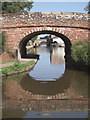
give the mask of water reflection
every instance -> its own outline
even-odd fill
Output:
[[[53,64],[65,64],[65,59],[64,58],[65,54],[64,47],[57,47],[59,48],[53,47],[55,48],[51,48],[50,55],[50,63]]]
[[[64,55],[64,48],[46,48],[45,46],[41,46],[43,47],[37,49],[37,48],[32,49],[31,52],[36,54],[40,54],[40,59],[32,70],[26,73],[19,74],[3,78],[3,104],[4,108],[3,109],[3,117],[10,118],[26,118],[28,113],[28,115],[30,115],[32,110],[33,111],[39,111],[46,112],[46,111],[50,112],[55,111],[53,112],[78,111],[87,111],[88,107],[88,98],[87,100],[88,94],[88,73],[80,71],[71,70],[66,68],[65,64]],[[46,100],[50,99],[49,100],[49,101]]]
[[[76,93],[80,94],[78,95],[83,95],[84,97],[88,97],[88,77],[89,77],[87,72],[77,71],[74,72],[73,70],[73,75],[71,80],[71,84],[73,89],[75,92]]]
[[[35,52],[39,54],[40,54],[40,59],[35,66],[29,73],[30,74],[21,75],[23,74],[19,75],[16,76],[16,80],[19,81],[19,85],[17,82],[14,82],[14,78],[9,78],[9,83],[6,83],[6,91],[14,91],[9,86],[10,84],[17,89],[21,88],[21,91],[27,91],[31,93],[33,95],[55,95],[63,93],[67,93],[63,96],[67,96],[67,98],[73,95],[73,97],[75,97],[77,93],[80,96],[87,97],[88,93],[88,74],[85,72],[70,70],[65,68],[65,62],[64,57],[65,53],[64,52],[64,48],[48,48],[44,46],[41,46],[43,47],[31,49],[31,53],[32,51],[32,50],[36,49]],[[60,95],[59,99],[63,98]],[[20,93],[17,90],[18,94]],[[14,94],[16,93],[11,93]],[[17,99],[17,94],[16,97]],[[6,78],[8,78],[7,76]],[[37,51],[39,52],[36,52]],[[18,87],[15,87],[16,86]],[[9,90],[8,88],[9,87]]]
[[[65,56],[64,48],[58,48],[60,47],[54,48],[49,48],[48,46],[48,48],[44,46],[43,46],[39,48],[38,49],[37,55],[38,54],[40,54],[40,58],[38,62],[32,71],[29,72],[29,74],[34,80],[43,81],[56,81],[56,79],[57,79],[63,76],[63,75],[65,71],[65,63],[64,54]],[[31,51],[32,53],[32,50]]]
[[[24,116],[26,116],[26,112],[23,111],[23,110],[17,109],[15,110],[15,109],[9,109],[8,111],[7,109],[3,109],[3,113],[2,116],[3,118],[10,118],[10,120],[13,120],[13,118],[23,118]],[[2,119],[3,120],[3,119]],[[9,119],[8,120],[9,120]],[[17,119],[18,120],[18,119]],[[23,119],[22,119],[23,120]]]
[[[38,52],[38,48],[36,47],[37,48],[33,48],[27,51],[29,52],[26,53],[31,54],[37,54]]]
[[[21,81],[21,83],[20,83],[23,88],[24,89],[31,92],[32,94],[47,95],[56,95],[54,94],[65,92],[65,90],[69,88],[70,86],[72,76],[72,72],[69,72],[67,69],[64,74],[61,78],[56,79],[56,81],[49,81],[45,84],[44,85],[45,81],[44,83],[42,82],[40,81],[42,80],[37,81],[33,79],[35,78],[33,78],[28,75],[25,76]]]
[[[41,95],[55,95],[59,93],[65,93],[66,91],[67,95],[68,96],[69,96],[73,94],[73,97],[77,97],[74,95],[78,94],[77,95],[85,97],[88,97],[88,74],[85,72],[77,71],[69,70],[67,69],[62,77],[53,82],[51,81],[47,82],[49,83],[43,84],[42,82],[36,81],[31,77],[28,75],[27,75],[22,79],[20,85],[21,83],[22,88],[32,93],[32,94]],[[70,93],[68,93],[68,88],[69,90]]]
[[[73,70],[69,70],[67,69],[62,77],[58,79],[57,80],[52,82],[53,81],[46,82],[48,83],[43,83],[35,80],[32,78],[27,74],[26,73],[17,75],[18,76],[12,76],[4,78],[3,81],[5,81],[5,83],[3,83],[3,99],[9,99],[7,98],[16,99],[22,98],[27,99],[32,99],[32,95],[37,95],[36,97],[34,96],[34,99],[36,99],[38,95],[50,95],[50,96],[53,95],[57,96],[57,98],[55,97],[53,98],[58,99],[56,98],[61,99],[64,97],[67,98],[75,98],[86,97],[84,98],[88,97],[88,74],[85,72],[77,71]],[[47,99],[47,97],[48,96],[41,98],[43,99]],[[5,97],[6,96],[8,97]],[[51,98],[52,100],[52,97]]]
[[[4,82],[3,85],[3,117],[10,118],[19,118],[28,116],[26,114],[32,111],[38,111],[47,112],[45,111],[51,112],[55,112],[76,111],[87,111],[88,107],[88,98],[87,100],[88,94],[88,87],[87,89],[88,83],[88,74],[85,72],[77,71],[73,70],[69,70],[67,69],[64,74],[60,79],[56,79],[58,80],[51,82],[50,80],[48,83],[44,84],[38,81],[34,80],[26,73],[25,73],[4,78],[3,81]],[[51,99],[48,101],[46,100]],[[60,100],[61,98],[61,102]],[[83,99],[84,98],[86,99]]]

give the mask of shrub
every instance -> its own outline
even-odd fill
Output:
[[[26,45],[26,46],[30,46],[30,42],[29,41]]]
[[[10,48],[6,47],[5,43],[6,45],[7,36],[5,32],[1,32],[3,33],[0,33],[0,53],[4,52],[4,51],[10,55],[10,56],[14,58],[15,57],[15,53],[10,50]]]
[[[74,60],[76,62],[80,64],[85,64],[86,65],[90,64],[89,54],[89,50],[90,48],[89,47],[90,45],[89,45],[87,40],[83,41],[74,42],[72,46],[72,57]]]
[[[0,54],[2,51],[3,53],[5,49],[6,37],[5,32],[1,32],[3,33],[0,33]]]
[[[6,75],[8,75],[12,72],[11,71],[7,66],[6,68],[2,68],[2,73]]]
[[[14,64],[11,68],[13,71],[19,71],[21,67],[20,68],[21,65],[19,61],[18,61],[15,63]]]

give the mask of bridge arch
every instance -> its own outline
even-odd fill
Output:
[[[61,31],[61,30],[57,28],[47,27],[46,29],[42,27],[43,28],[32,29],[34,30],[29,31],[24,34],[24,38],[22,38],[20,42],[18,44],[18,49],[19,47],[21,57],[24,57],[26,54],[26,47],[25,47],[28,41],[34,37],[41,34],[46,34],[57,35],[55,36],[59,37],[64,41],[65,45],[65,52],[66,56],[68,53],[70,56],[71,52],[71,40],[69,39],[71,34],[66,33],[68,32]]]
[[[34,37],[33,34],[34,36],[37,32],[40,33],[40,31],[52,31],[53,35],[55,33],[58,37],[62,37],[64,41],[64,42],[69,41],[65,39],[69,39],[72,44],[74,40],[75,42],[79,40],[82,41],[84,41],[88,39],[88,34],[90,29],[88,25],[89,21],[88,20],[88,14],[81,13],[63,12],[32,12],[28,13],[22,13],[14,14],[12,13],[8,14],[4,14],[0,16],[1,21],[3,21],[1,30],[2,32],[5,31],[7,37],[6,46],[11,50],[9,51],[15,52],[17,49],[21,51],[17,53],[21,53],[23,51],[25,52],[25,47],[24,49],[23,47],[24,51],[23,49],[22,51],[22,45],[24,46],[24,42],[28,41],[28,38],[33,37]],[[18,56],[20,56],[19,54]],[[26,41],[23,41],[24,40]],[[69,42],[68,43],[69,45]]]

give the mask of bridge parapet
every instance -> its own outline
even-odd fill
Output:
[[[20,55],[25,54],[26,50],[26,46],[25,46],[29,40],[38,35],[43,34],[49,34],[57,36],[61,38],[65,43],[66,48],[68,49],[67,51],[69,51],[69,45],[70,44],[74,41],[82,40],[83,41],[88,39],[89,27],[88,22],[89,24],[88,14],[78,13],[59,12],[58,12],[33,12],[28,13],[20,13],[4,14],[0,17],[0,21],[2,21],[2,27],[1,31],[4,31],[7,37],[6,45],[10,50],[14,52],[17,48],[20,54]]]
[[[2,26],[3,28],[10,27],[8,28],[13,27],[24,27],[28,26],[26,27],[35,26],[63,26],[72,27],[76,27],[80,28],[80,27],[84,28],[88,28],[89,27],[88,24],[88,14],[81,13],[67,12],[31,12],[27,13],[17,13],[7,14],[3,14],[0,18],[1,21],[2,19]]]

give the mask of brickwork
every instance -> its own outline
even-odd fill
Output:
[[[79,98],[83,98],[83,96],[81,96],[75,93],[71,87],[70,87],[63,93],[59,93],[55,95],[45,95],[33,94],[30,92],[25,90],[20,86],[22,85],[20,85],[16,82],[13,80],[8,80],[10,81],[6,84],[5,89],[6,90],[5,94],[9,96],[7,97],[10,97],[12,99],[18,100],[16,99],[20,100],[18,99],[24,99],[25,101],[25,99],[29,100],[27,99],[32,100],[32,99],[35,100],[33,99],[37,100],[41,100],[56,99],[68,99]]]
[[[88,14],[79,13],[67,12],[32,12],[28,13],[23,13],[19,14],[21,13],[15,14],[16,13],[12,14],[2,15],[1,20],[2,18],[3,22],[2,26],[5,27],[9,27],[24,26],[32,26],[47,25],[51,25],[52,27],[52,25],[56,26],[54,25],[59,26],[66,26],[81,27],[87,27],[88,25]]]
[[[25,38],[33,33],[37,33],[38,36],[38,32],[47,31],[49,34],[49,32],[55,35],[59,34],[59,33],[63,35],[68,38],[71,42],[81,40],[87,40],[88,38],[88,28],[89,30],[88,21],[88,14],[76,13],[57,12],[34,12],[36,13],[32,13],[14,14],[5,14],[0,17],[0,20],[2,20],[2,31],[5,31],[7,35],[7,41],[6,46],[7,46],[13,51],[18,48],[19,48],[19,45],[23,38]]]
[[[34,32],[39,31],[45,30],[50,31],[47,29],[53,29],[51,30],[53,35],[53,31],[55,31],[59,33],[63,34],[68,38],[70,38],[68,39],[72,42],[73,41],[83,40],[88,39],[88,30],[79,29],[75,28],[67,28],[59,27],[61,28],[53,27],[48,27],[42,28],[44,27],[40,27],[34,28],[36,27],[32,27],[28,28],[20,28],[12,29],[14,28],[8,29],[4,29],[4,32],[5,30],[8,37],[7,40],[7,46],[9,46],[12,50],[16,48],[18,48],[20,41],[26,36]]]

